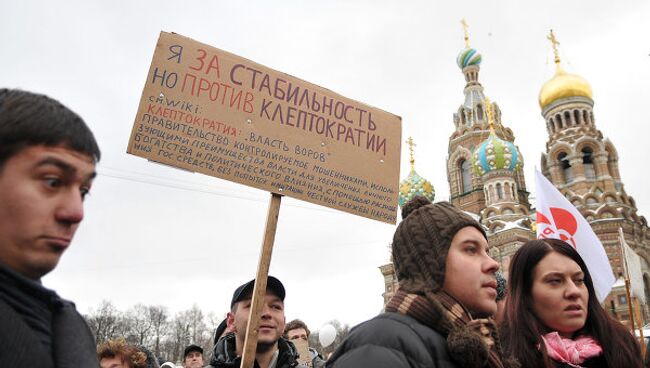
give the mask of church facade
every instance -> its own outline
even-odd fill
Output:
[[[557,49],[557,41],[551,31],[549,38],[555,51],[556,74],[542,86],[539,96],[540,111],[548,133],[545,152],[541,154],[541,169],[543,174],[585,217],[604,246],[615,276],[622,279],[624,269],[618,236],[621,227],[626,242],[635,250],[642,260],[646,300],[650,300],[650,231],[646,219],[638,214],[634,199],[626,192],[618,167],[619,158],[614,144],[597,129],[591,88],[588,82],[580,76],[564,72]],[[515,134],[501,118],[500,106],[488,98],[479,80],[481,56],[477,50],[469,46],[467,32],[465,32],[465,47],[457,56],[457,63],[465,79],[464,100],[453,115],[453,131],[449,138],[447,168],[451,202],[477,219],[484,227],[488,236],[491,256],[499,262],[506,277],[511,257],[524,242],[535,238],[535,210],[531,206],[523,171],[523,158],[515,142]],[[418,193],[434,199],[433,186],[414,171],[413,142],[409,139],[411,150],[411,173],[400,184],[400,206]],[[614,316],[624,322],[630,319],[627,296],[623,284],[618,281],[603,306]],[[379,267],[385,281],[384,303],[388,301],[398,286],[391,263]],[[642,305],[644,319],[649,321],[648,308]]]

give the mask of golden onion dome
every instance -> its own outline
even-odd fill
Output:
[[[546,82],[541,88],[539,96],[539,103],[541,108],[543,108],[555,101],[562,98],[578,96],[592,98],[592,89],[588,82],[583,78],[577,75],[567,73],[558,66],[554,77]]]

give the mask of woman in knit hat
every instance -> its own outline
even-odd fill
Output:
[[[496,329],[489,317],[496,312],[496,281],[495,274],[499,266],[487,253],[488,244],[484,230],[476,221],[447,202],[432,203],[424,197],[418,196],[409,201],[402,209],[402,221],[396,229],[392,245],[393,264],[399,283],[399,289],[386,307],[386,312],[354,328],[328,362],[328,367],[339,368],[355,367],[392,368],[420,367],[424,368],[457,367],[479,368],[488,367],[513,367],[512,363],[503,361]]]
[[[527,241],[514,255],[510,265],[508,297],[502,331],[504,349],[525,367],[540,368],[567,367],[604,367],[637,368],[642,367],[640,348],[633,336],[623,325],[609,317],[597,300],[590,274],[584,261],[573,247],[565,242],[555,239]]]

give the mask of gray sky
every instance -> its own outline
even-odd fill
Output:
[[[554,74],[552,51],[546,36],[551,27],[557,34],[565,70],[586,77],[594,91],[596,126],[617,146],[626,191],[636,199],[640,214],[650,215],[650,192],[645,188],[650,122],[647,116],[650,51],[649,1],[463,1],[272,1],[44,1],[4,1],[0,7],[0,84],[48,94],[69,106],[85,119],[98,138],[103,155],[97,180],[86,203],[86,217],[71,247],[55,271],[44,278],[44,283],[75,302],[83,313],[108,298],[123,310],[136,303],[167,305],[173,312],[189,308],[195,302],[206,312],[226,313],[234,288],[255,276],[270,194],[218,179],[161,166],[125,153],[127,144],[159,31],[175,32],[295,76],[403,117],[403,137],[413,136],[416,142],[416,166],[418,173],[433,182],[437,200],[449,198],[445,167],[448,139],[453,130],[452,115],[463,101],[464,79],[454,60],[464,45],[460,19],[465,17],[470,26],[470,44],[483,54],[480,78],[487,96],[501,106],[504,124],[512,129],[525,160],[526,185],[533,193],[533,173],[548,138],[537,100],[541,85]],[[287,289],[286,318],[302,318],[314,330],[332,318],[354,325],[375,315],[382,307],[383,279],[377,267],[388,262],[393,226],[284,197],[282,204],[270,273],[282,279]],[[401,177],[408,175],[408,154],[404,144]]]

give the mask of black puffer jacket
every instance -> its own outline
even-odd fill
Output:
[[[31,280],[0,264],[0,367],[20,368],[25,367],[52,368],[74,368],[99,367],[94,338],[84,319],[77,311],[73,303],[61,298],[53,291],[45,288],[38,282]],[[41,323],[40,319],[33,316],[41,317],[48,322]],[[43,336],[47,337],[48,344],[44,344]]]
[[[359,368],[363,367],[382,368],[456,368],[447,352],[446,338],[436,331],[408,316],[396,313],[384,313],[355,327],[327,362],[327,368]]]
[[[214,347],[214,352],[213,357],[210,363],[206,368],[239,368],[241,364],[241,357],[236,354],[236,338],[235,334],[231,333],[218,340]],[[299,365],[297,361],[298,355],[296,348],[292,343],[281,337],[278,341],[279,354],[275,368],[307,368],[302,365]],[[258,362],[255,362],[254,367],[259,368]]]

